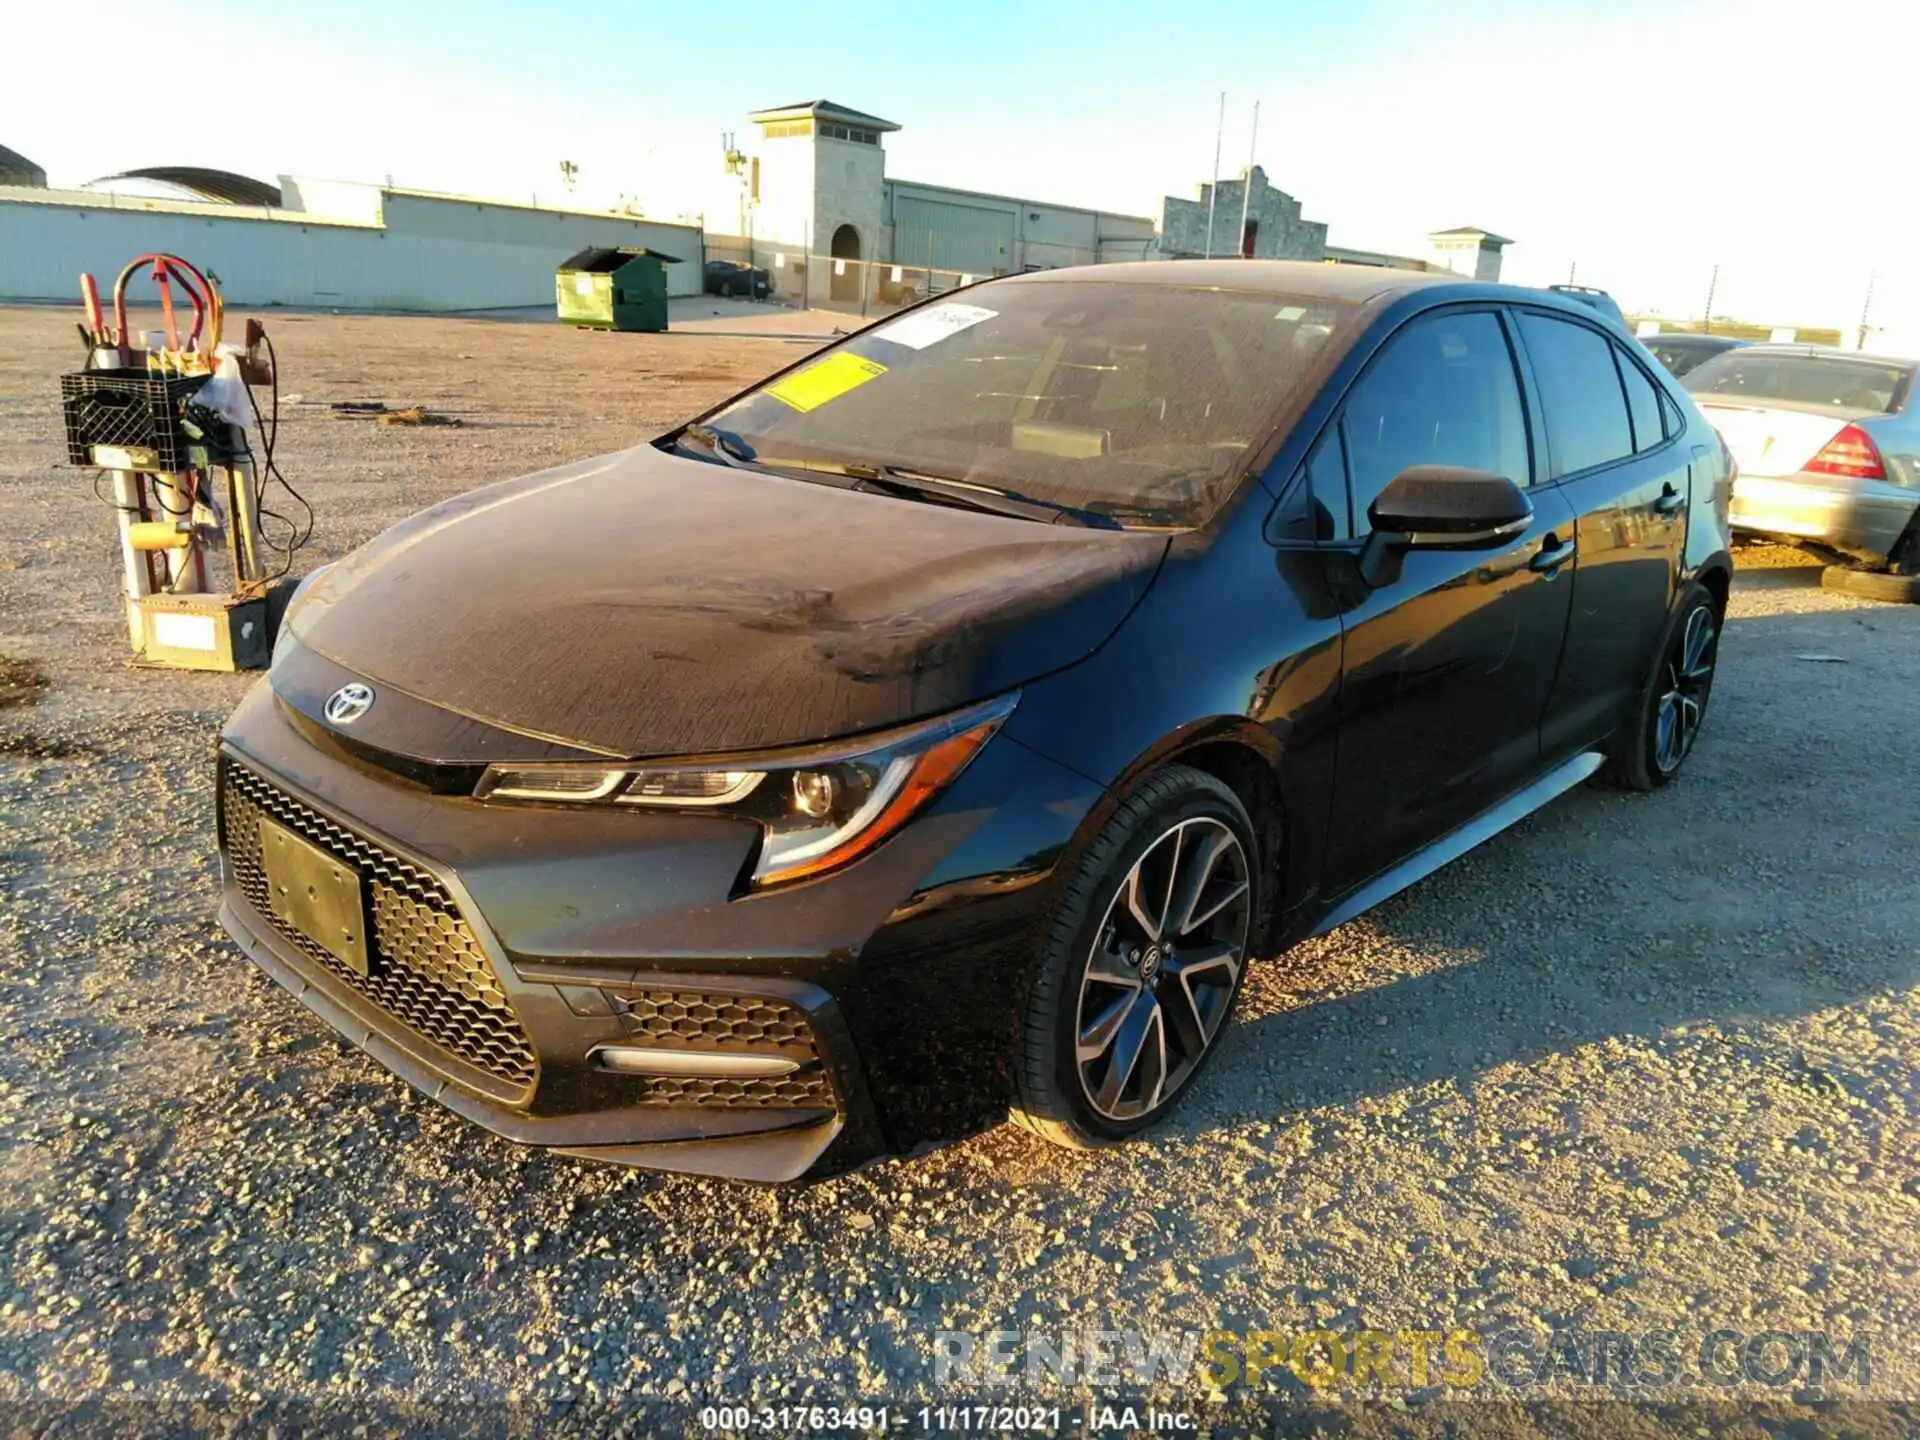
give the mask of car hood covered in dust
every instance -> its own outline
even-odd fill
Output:
[[[370,681],[448,712],[448,735],[471,731],[473,722],[620,756],[692,755],[815,742],[929,715],[993,694],[1084,658],[1110,636],[1152,581],[1167,537],[1035,523],[714,465],[644,447],[470,492],[406,520],[316,578],[290,622],[300,646]],[[354,727],[375,742],[379,724]]]

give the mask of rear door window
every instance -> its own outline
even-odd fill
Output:
[[[1678,405],[1663,388],[1658,394],[1666,436],[1670,438],[1680,435],[1685,427]]]
[[[1409,323],[1389,340],[1347,397],[1344,414],[1353,534],[1369,531],[1368,506],[1399,472],[1414,465],[1434,464],[1458,466],[1500,474],[1523,486],[1530,483],[1531,471],[1526,422],[1510,347],[1498,317],[1489,311],[1465,311],[1424,316]]]
[[[1660,403],[1653,383],[1637,363],[1617,344],[1614,348],[1614,356],[1627,398],[1635,450],[1642,453],[1663,444],[1666,437],[1662,422]]]
[[[1552,473],[1555,479],[1632,456],[1635,446],[1627,404],[1612,352],[1613,344],[1604,334],[1580,324],[1524,310],[1518,319],[1540,394],[1553,458]]]

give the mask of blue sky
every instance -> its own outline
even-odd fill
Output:
[[[1852,323],[1876,268],[1879,319],[1920,319],[1911,111],[1905,61],[1920,28],[1896,0],[1838,6],[1782,0],[1455,0],[1344,0],[1340,4],[1237,0],[815,4],[429,4],[416,0],[264,0],[244,6],[94,0],[85,31],[123,40],[73,57],[74,23],[63,7],[36,5],[9,20],[16,53],[53,57],[0,92],[0,140],[34,157],[62,184],[145,163],[191,163],[515,196],[559,191],[558,160],[576,161],[582,201],[629,196],[664,214],[683,206],[693,173],[716,164],[722,130],[748,135],[748,110],[822,95],[901,123],[887,142],[889,174],[1154,215],[1162,194],[1188,195],[1211,169],[1219,92],[1229,92],[1223,174],[1245,164],[1252,102],[1262,102],[1258,162],[1344,245],[1416,252],[1427,230],[1472,223],[1515,238],[1505,277],[1531,284],[1578,277],[1613,290],[1629,306],[1697,312],[1715,262],[1722,267],[1716,310],[1781,323]],[[223,56],[206,83],[183,62],[170,86],[139,60],[146,35],[199,36],[212,24]],[[193,98],[210,98],[205,125],[131,126],[85,74],[124,75],[149,116],[183,119]]]

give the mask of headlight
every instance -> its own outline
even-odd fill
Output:
[[[313,583],[331,567],[331,562],[312,570],[297,583],[282,612],[276,633],[270,658],[270,667],[278,664],[294,643],[291,624],[294,615]]]
[[[631,806],[722,814],[758,823],[763,835],[751,880],[761,887],[814,876],[838,868],[871,851],[921,811],[955,779],[1014,709],[1016,693],[930,721],[836,745],[712,760],[612,766],[494,764],[487,768],[473,794],[480,800]]]

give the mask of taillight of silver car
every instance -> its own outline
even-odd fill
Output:
[[[1870,436],[1860,426],[1849,424],[1839,431],[1805,467],[1809,472],[1859,479],[1884,479],[1886,474],[1882,457]]]

